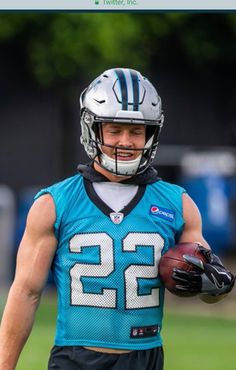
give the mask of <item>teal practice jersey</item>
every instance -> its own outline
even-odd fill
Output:
[[[181,234],[184,224],[182,212],[182,194],[185,190],[180,187],[160,180],[150,185],[141,186],[132,201],[121,212],[114,212],[97,196],[91,183],[78,174],[59,183],[42,190],[37,194],[36,198],[48,192],[53,198],[56,210],[55,234],[58,241],[58,247],[53,261],[52,270],[58,292],[58,312],[55,344],[59,346],[78,345],[133,350],[147,349],[162,345],[161,333],[163,311],[164,289],[158,275],[158,266],[161,255],[177,242]]]

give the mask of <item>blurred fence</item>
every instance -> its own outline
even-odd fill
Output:
[[[14,275],[17,251],[25,229],[26,221],[29,210],[34,201],[34,197],[39,190],[39,187],[35,186],[24,187],[18,194],[14,193],[12,189],[5,185],[0,185],[0,286],[9,285],[13,279]],[[47,283],[52,284],[52,278],[50,273]]]
[[[207,151],[193,152],[193,151],[184,155],[181,161],[181,174],[179,182],[187,191],[190,196],[194,199],[202,215],[203,229],[203,233],[214,252],[222,255],[234,250],[236,245],[236,234],[235,230],[236,220],[236,158],[234,154],[228,151]]]
[[[13,191],[8,187],[4,185],[0,185],[0,284],[6,284],[10,281],[11,277],[12,266],[13,254],[14,241],[15,229],[15,214],[16,210],[15,197]]]

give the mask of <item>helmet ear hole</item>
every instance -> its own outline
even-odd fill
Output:
[[[155,134],[156,128],[156,127],[151,126],[147,126],[146,129],[146,141],[147,143],[149,139]]]
[[[100,123],[96,123],[95,125],[95,122],[92,126],[93,132],[94,130],[95,138],[99,141],[97,142],[103,143],[103,137],[102,128]]]
[[[162,129],[158,126],[147,126],[146,131],[146,144],[149,141],[152,136],[154,137],[154,141],[158,138],[161,130]]]

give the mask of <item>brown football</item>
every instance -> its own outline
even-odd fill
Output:
[[[159,274],[162,281],[167,289],[173,294],[183,297],[190,297],[196,295],[196,293],[180,292],[176,290],[176,284],[179,285],[172,277],[173,268],[182,269],[186,271],[192,271],[197,270],[195,266],[186,262],[182,256],[186,254],[194,256],[200,259],[204,262],[206,262],[206,260],[199,250],[199,243],[180,243],[175,245],[175,246],[171,248],[161,257],[159,265]]]

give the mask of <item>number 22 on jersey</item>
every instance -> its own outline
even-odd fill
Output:
[[[114,241],[108,234],[104,233],[99,233],[77,234],[72,237],[69,248],[71,253],[83,253],[85,247],[98,246],[100,259],[99,263],[88,264],[76,262],[70,270],[71,288],[71,304],[77,306],[85,306],[105,308],[117,308],[117,289],[106,288],[105,279],[109,277],[115,270]],[[159,287],[151,288],[150,294],[139,294],[138,279],[156,279],[158,274],[158,266],[164,244],[164,239],[157,233],[128,233],[126,237],[122,240],[122,253],[133,252],[137,253],[137,258],[140,252],[137,248],[137,246],[152,248],[153,254],[153,264],[130,264],[124,270],[122,276],[124,275],[125,309],[135,309],[150,308],[159,306]],[[104,278],[104,287],[101,293],[85,293],[81,277]]]

